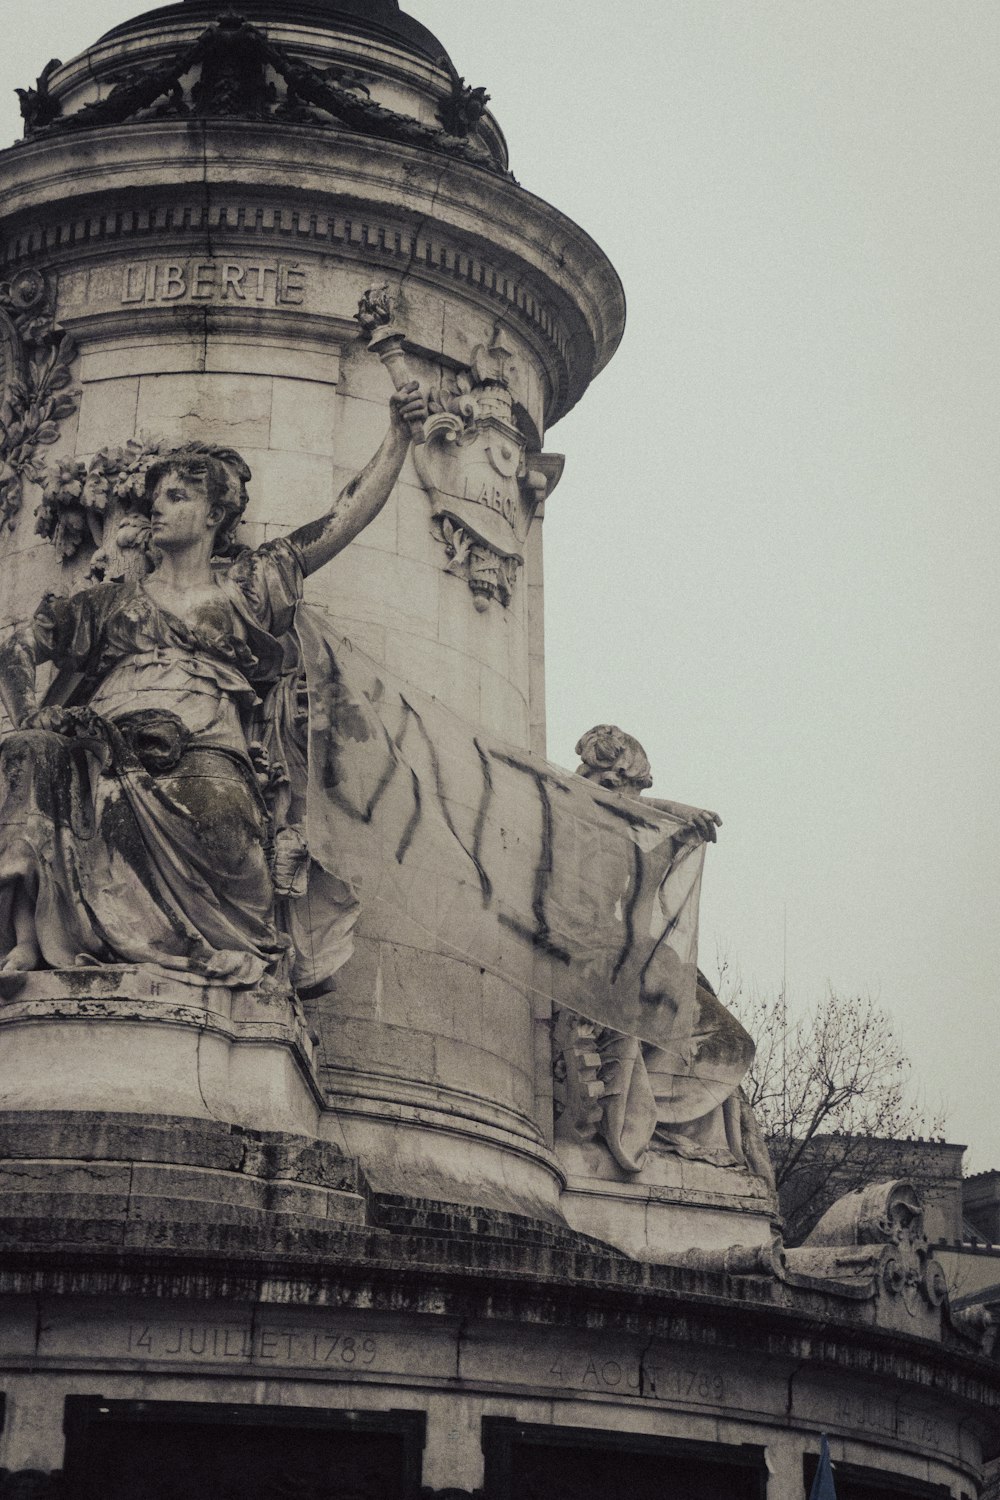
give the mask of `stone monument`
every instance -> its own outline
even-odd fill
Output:
[[[486,89],[467,85],[436,38],[392,0],[248,0],[238,12],[184,0],[129,21],[20,92],[26,139],[0,155],[0,700],[0,1394],[3,1404],[1,1494],[139,1500],[557,1495],[803,1496],[827,1433],[845,1496],[974,1495],[983,1462],[1000,1448],[1000,1379],[983,1326],[952,1313],[908,1183],[880,1183],[833,1206],[800,1251],[784,1251],[767,1152],[741,1090],[754,1046],[697,969],[697,898],[717,814],[646,795],[653,778],[639,742],[610,723],[582,735],[578,774],[545,760],[542,522],[564,462],[544,441],[616,350],[625,315],[618,276],[585,232],[515,183]]]

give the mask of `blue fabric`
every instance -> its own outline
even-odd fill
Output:
[[[821,1438],[821,1448],[819,1464],[810,1491],[809,1500],[836,1500],[836,1493],[827,1437],[824,1433]]]

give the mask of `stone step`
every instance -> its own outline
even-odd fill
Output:
[[[318,1213],[316,1204],[307,1212],[295,1206],[277,1207],[153,1194],[51,1192],[42,1190],[0,1194],[0,1240],[11,1244],[9,1225],[31,1218],[46,1223],[82,1226],[82,1232],[72,1231],[72,1242],[92,1242],[91,1226],[102,1224],[114,1227],[114,1232],[100,1236],[105,1243],[121,1242],[127,1224],[166,1225],[234,1224],[259,1226],[324,1228],[334,1224],[364,1224],[366,1202],[355,1195],[327,1193]],[[43,1242],[53,1244],[53,1237],[46,1232]]]
[[[41,1161],[26,1161],[0,1162],[0,1213],[12,1198],[43,1193],[65,1194],[114,1195],[126,1197],[158,1196],[181,1199],[199,1206],[200,1213],[209,1213],[219,1204],[241,1205],[258,1211],[300,1213],[327,1217],[327,1199],[342,1200],[354,1198],[363,1203],[363,1196],[354,1191],[289,1181],[276,1181],[235,1172],[177,1166],[168,1163]]]
[[[285,1180],[343,1191],[362,1191],[362,1176],[356,1162],[330,1142],[281,1132],[259,1131],[221,1121],[183,1116],[142,1116],[120,1113],[0,1111],[0,1162],[73,1159],[79,1162],[159,1162],[242,1174],[271,1181]]]
[[[239,1261],[254,1279],[259,1275],[257,1261],[293,1257],[323,1265],[330,1264],[342,1240],[345,1224],[334,1220],[314,1220],[299,1216],[256,1215],[237,1222],[227,1220],[184,1220],[163,1207],[150,1218],[54,1216],[49,1213],[0,1216],[0,1252],[7,1268],[27,1261],[35,1271],[43,1254],[59,1256],[87,1249],[100,1257],[134,1254],[165,1254],[183,1259],[208,1258]]]
[[[564,1226],[504,1211],[424,1199],[410,1199],[397,1195],[377,1193],[371,1196],[370,1218],[374,1225],[399,1232],[409,1231],[424,1234],[436,1234],[474,1239],[481,1236],[492,1239],[577,1250],[587,1253],[607,1249],[603,1244]]]

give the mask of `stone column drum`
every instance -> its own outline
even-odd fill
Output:
[[[441,435],[412,450],[389,504],[357,541],[311,580],[310,594],[357,650],[466,719],[519,745],[544,746],[540,505],[561,464],[541,451],[545,430],[573,405],[616,348],[625,319],[621,284],[605,256],[579,228],[510,178],[501,129],[456,75],[439,42],[387,0],[369,6],[248,2],[245,23],[261,22],[284,62],[253,75],[234,50],[202,59],[201,84],[169,77],[216,24],[215,6],[186,0],[120,26],[48,78],[41,105],[75,128],[38,131],[4,156],[3,249],[9,312],[32,305],[65,335],[58,400],[6,505],[10,527],[0,545],[0,630],[30,616],[44,591],[79,588],[94,554],[88,539],[68,557],[35,531],[40,479],[66,460],[133,443],[220,442],[239,450],[254,472],[243,540],[254,546],[322,513],[380,442],[393,380],[354,317],[364,292],[382,287],[407,372],[452,407],[471,391],[512,449],[515,473],[470,494],[525,561],[483,555],[433,515],[434,464],[446,448]],[[221,1114],[242,1124],[326,1133],[357,1158],[378,1188],[554,1213],[560,1177],[552,1152],[547,1021],[528,995],[461,957],[461,934],[446,952],[419,924],[375,902],[364,910],[335,992],[304,998],[319,1046],[289,1024],[280,1043],[282,1082],[271,1107],[259,1067],[235,1066],[230,1034],[206,1104],[190,1039],[152,1043],[147,1017],[119,1053],[114,1022],[92,1014],[73,1027],[37,1012],[19,1043],[4,1041],[3,1074],[16,1064],[21,1082],[0,1085],[0,1098],[16,1108],[90,1106]],[[334,81],[348,127],[296,90],[297,69]],[[134,77],[167,79],[157,98],[127,94]],[[69,1089],[76,1046],[96,1054]],[[24,356],[8,339],[6,378]],[[45,975],[34,975],[29,994],[41,1005]],[[272,104],[254,99],[254,76]]]

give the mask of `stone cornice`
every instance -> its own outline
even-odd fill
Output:
[[[994,1451],[1000,1444],[1000,1366],[952,1341],[946,1344],[849,1323],[833,1297],[779,1299],[764,1278],[730,1278],[671,1267],[656,1267],[549,1245],[498,1245],[491,1255],[480,1240],[474,1257],[462,1240],[412,1231],[397,1246],[386,1233],[345,1226],[330,1232],[328,1244],[311,1255],[273,1256],[236,1249],[237,1225],[217,1225],[212,1238],[234,1241],[229,1257],[191,1248],[170,1252],[87,1247],[0,1251],[0,1295],[148,1298],[252,1304],[380,1312],[567,1331],[586,1327],[590,1334],[621,1334],[667,1341],[794,1369],[802,1368],[881,1383],[956,1406],[985,1435]]]
[[[464,163],[430,159],[416,148],[364,140],[347,132],[337,134],[335,151],[328,133],[311,127],[245,123],[159,121],[118,130],[100,127],[33,143],[4,154],[6,188],[0,202],[5,231],[4,259],[14,266],[133,239],[170,245],[171,237],[264,235],[305,250],[329,248],[427,280],[466,287],[533,337],[550,369],[553,388],[549,422],[567,412],[616,349],[624,327],[624,298],[618,277],[602,252],[579,227],[535,196]],[[261,179],[282,185],[261,190]]]

